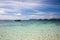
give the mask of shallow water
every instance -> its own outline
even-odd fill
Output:
[[[12,21],[0,21],[0,40],[60,40],[60,21],[22,21],[18,22]]]

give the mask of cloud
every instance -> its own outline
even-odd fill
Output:
[[[32,3],[28,2],[22,2],[18,1],[20,2],[16,1],[1,1],[0,4],[0,8],[4,9],[6,12],[18,12],[22,11],[26,9],[33,9],[38,6],[40,5],[38,3],[34,3],[30,2]]]
[[[54,15],[58,13],[55,13],[55,12],[43,12],[43,11],[41,11],[41,10],[43,10],[43,9],[45,10],[45,9],[47,9],[47,8],[60,8],[60,5],[53,5],[49,3],[45,3],[44,1],[46,1],[46,0],[0,0],[0,19],[22,19],[22,20],[28,20],[28,19],[40,19],[41,17],[43,20],[44,18],[52,18],[55,17]],[[28,16],[27,13],[31,13]],[[28,12],[26,11],[28,9]],[[38,10],[40,10],[39,12]],[[38,7],[38,10],[37,10]],[[25,12],[24,12],[25,9]],[[39,8],[41,8],[39,9]],[[42,8],[44,8],[42,9]],[[32,10],[30,11],[30,10]],[[41,10],[40,9],[41,9]],[[24,12],[24,13],[23,12]],[[24,14],[25,14],[25,15]],[[1,18],[2,17],[2,18]]]
[[[33,14],[39,14],[37,15],[46,14],[46,12],[40,12],[40,11],[36,13]]]
[[[13,15],[19,16],[22,15],[21,13],[17,13]]]
[[[0,15],[0,20],[9,20],[18,19],[18,17],[14,16],[4,15]]]
[[[58,15],[60,15],[58,11],[58,13],[56,12],[37,12],[37,13],[29,15],[28,17],[31,19],[49,19],[54,18],[58,18],[57,14]]]
[[[29,18],[32,19],[42,19],[44,16],[33,15],[29,15]]]
[[[4,9],[0,8],[0,14],[5,14],[5,13]]]
[[[29,2],[17,2],[17,1],[0,1],[0,17],[2,17],[2,18],[0,18],[0,19],[28,19],[26,18],[27,17],[22,15],[22,13],[19,12],[24,11],[22,9],[26,10],[25,9],[30,9],[30,8],[34,8],[39,5],[37,3],[29,3]],[[10,16],[9,14],[11,14]],[[7,15],[8,14],[8,15]],[[13,15],[13,16],[12,16]]]

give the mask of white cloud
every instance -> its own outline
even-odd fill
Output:
[[[37,13],[29,15],[28,17],[31,19],[48,19],[55,18],[58,17],[54,15],[57,14],[57,12],[37,12]],[[58,13],[58,14],[59,14],[60,13]],[[37,14],[39,15],[36,15]],[[41,16],[41,14],[42,14],[42,15]]]
[[[13,16],[9,15],[0,15],[0,19],[3,20],[10,20],[19,19],[24,20],[35,19],[46,19],[44,18],[50,19],[55,17],[54,14],[56,12],[48,12],[47,14],[39,16],[40,15],[36,15],[34,14],[33,16],[33,14],[25,16],[20,13],[12,15]]]
[[[29,15],[28,18],[31,19],[44,19],[45,17],[44,16],[34,15]]]
[[[0,15],[0,20],[12,20],[10,19],[14,20],[12,19],[18,19],[18,17],[14,16],[4,15]]]
[[[35,3],[25,2],[13,1],[0,1],[0,18],[1,19],[5,19],[3,20],[8,19],[23,19],[21,20],[26,19],[30,19],[28,18],[27,17],[22,15],[20,12],[20,11],[24,11],[21,9],[27,9],[34,8],[40,4]],[[16,13],[12,16],[13,15],[1,15],[2,14],[8,14],[6,13],[10,14],[7,12],[11,12]],[[1,17],[2,17],[3,18],[1,18]]]
[[[19,16],[23,15],[21,13],[17,13],[13,15]]]
[[[32,2],[34,3],[31,2],[25,2],[13,1],[1,1],[0,4],[0,8],[4,9],[6,12],[18,12],[22,11],[26,9],[33,9],[38,6],[40,5],[37,3]]]
[[[0,10],[0,13],[6,13],[2,10]]]
[[[42,12],[39,11],[39,12],[33,14],[46,14],[46,12]]]
[[[36,10],[34,9],[38,7],[41,8],[46,8],[53,7],[51,8],[56,7],[60,7],[60,5],[53,5],[45,4],[41,2],[36,1],[38,0],[33,1],[35,0],[27,0],[23,2],[21,1],[11,0],[7,0],[5,1],[0,1],[0,19],[19,19],[25,20],[32,19],[38,19],[43,18],[41,19],[46,18],[53,18],[55,16],[52,16],[56,13],[52,12],[46,12],[48,13],[44,12],[40,12]],[[26,9],[32,9],[38,13],[34,13],[34,15],[32,12],[32,15],[25,16],[20,12]],[[8,14],[6,13],[11,14],[7,12],[10,12],[14,14],[13,16],[11,15],[1,15],[4,14]],[[41,14],[45,14],[46,15],[41,15]],[[42,16],[37,16],[40,15]],[[43,0],[39,0],[41,1]],[[37,14],[39,15],[36,15]],[[2,17],[3,18],[1,18],[1,17]]]
[[[0,20],[16,20],[17,19],[26,20],[29,19],[25,17],[27,16],[23,16],[11,15],[0,15]]]
[[[0,7],[0,14],[5,14],[5,13],[4,9],[1,9]]]
[[[48,19],[55,18],[57,17],[55,15],[60,13],[58,12],[46,12],[48,13],[43,16]]]
[[[3,1],[1,2],[0,3],[1,6],[5,6],[9,7],[9,6],[13,8],[20,8],[18,9],[23,8],[29,8],[40,5],[37,3],[35,3],[23,2],[11,1]]]

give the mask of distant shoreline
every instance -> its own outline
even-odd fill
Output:
[[[19,19],[9,20],[8,19],[4,20],[0,20],[1,21],[60,21],[60,18],[52,18],[50,19],[35,19],[23,20]]]
[[[58,21],[59,20],[60,22],[60,19],[30,19],[28,20],[0,20],[1,21],[56,21],[54,20]]]

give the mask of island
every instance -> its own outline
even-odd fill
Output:
[[[22,21],[20,20],[13,20],[17,22]]]

